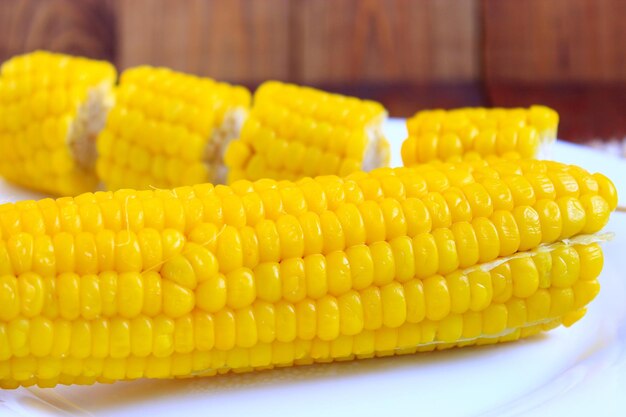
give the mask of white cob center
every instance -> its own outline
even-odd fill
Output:
[[[88,172],[94,172],[96,161],[98,157],[96,143],[98,135],[105,127],[107,116],[113,106],[115,101],[110,82],[102,82],[101,84],[88,90],[86,100],[78,107],[76,116],[69,128],[67,140],[68,145],[76,163],[83,169]]]

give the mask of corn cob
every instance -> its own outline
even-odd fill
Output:
[[[100,192],[73,197],[0,205],[0,386],[7,388],[37,384],[43,387],[146,378],[185,377],[398,354],[515,340],[562,324],[571,325],[585,313],[585,305],[597,295],[603,256],[593,234],[601,230],[617,203],[616,189],[606,177],[554,162],[525,161],[438,164],[355,173],[344,179],[332,176],[289,181],[238,181],[229,186],[196,185],[169,190]]]
[[[487,109],[483,108],[465,108],[447,111],[442,110],[420,111],[407,121],[408,137],[402,145],[402,157],[405,165],[410,166],[435,160],[447,161],[468,154],[477,154],[481,156],[517,154],[523,158],[536,158],[540,150],[555,141],[559,115],[552,109],[542,106],[533,106],[527,109],[521,108],[508,109],[498,108]]]
[[[160,68],[143,66],[126,70],[121,76],[117,103],[97,141],[99,157],[96,170],[108,190],[124,188],[146,189],[150,187],[166,188],[207,182],[220,183],[226,179],[222,161],[225,147],[230,140],[237,137],[249,106],[250,92],[245,88]]]
[[[25,187],[56,195],[74,195],[93,190],[98,182],[94,170],[95,152],[95,137],[104,124],[107,113],[113,104],[112,88],[116,77],[114,66],[106,62],[39,51],[9,59],[0,68],[0,153],[0,175],[12,182]]]
[[[386,117],[386,110],[378,103],[324,92],[316,89],[271,81],[263,84],[255,92],[253,106],[239,138],[231,143],[225,155],[225,163],[229,170],[228,183],[240,179],[257,180],[262,178],[294,180],[302,177],[333,174],[343,176],[361,169],[368,170],[389,164],[389,145],[382,133],[382,124]]]

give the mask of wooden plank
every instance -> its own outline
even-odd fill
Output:
[[[485,17],[485,41],[486,73],[489,81],[546,81],[573,82],[626,80],[626,26],[623,21],[626,14],[626,0],[483,0]]]
[[[291,3],[295,9],[295,24],[292,35],[298,46],[295,51],[294,70],[297,79],[306,83],[340,82],[344,83],[385,82],[474,81],[479,77],[479,21],[477,0],[318,0]]]
[[[176,0],[118,0],[117,5],[119,21],[119,65],[123,68],[142,64],[161,65],[188,72],[233,82],[253,83],[268,78],[289,79],[289,74],[289,15],[289,0],[256,1],[252,0],[217,0],[213,1],[197,0],[180,1]]]
[[[0,0],[0,61],[7,59],[15,55],[39,49],[61,52],[101,59],[113,60],[115,52],[114,18],[109,0],[82,0],[78,1],[66,0]]]

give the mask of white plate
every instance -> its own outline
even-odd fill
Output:
[[[626,280],[626,216],[615,213],[606,230],[615,231],[618,237],[605,245],[606,262],[601,278],[603,289],[585,317],[570,329],[560,328],[541,336],[514,343],[388,358],[284,369],[255,373],[185,380],[145,380],[87,387],[74,386],[43,390],[38,388],[0,391],[0,416],[26,416],[87,415],[112,417],[137,415],[164,416],[183,414],[187,416],[277,416],[286,415],[309,416],[340,415],[378,416],[382,415],[495,416],[530,415],[549,416],[626,415]],[[556,159],[581,165],[593,171],[601,171],[616,181],[617,188],[626,196],[626,162],[585,148],[558,142],[553,150]],[[392,163],[400,165],[399,146],[405,135],[403,120],[392,120],[386,128],[394,151]],[[34,196],[0,182],[0,196],[10,200]]]

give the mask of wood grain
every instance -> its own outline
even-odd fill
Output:
[[[181,1],[177,0],[117,0],[117,9],[119,24],[119,50],[118,63],[122,68],[142,64],[162,65],[180,70],[233,82],[254,82],[269,78],[289,79],[289,21],[288,0],[257,1],[253,0],[212,1],[200,0]]]
[[[548,81],[565,82],[626,81],[626,26],[623,21],[626,16],[626,0],[483,0],[485,19],[485,65],[487,79],[491,81]]]
[[[17,54],[40,49],[111,60],[115,58],[115,23],[110,0],[0,0],[0,58],[0,62]]]
[[[293,69],[297,79],[304,83],[336,82],[349,83],[372,82],[472,81],[479,77],[479,25],[477,0],[318,0],[291,2],[295,10],[293,36],[298,46]]]

